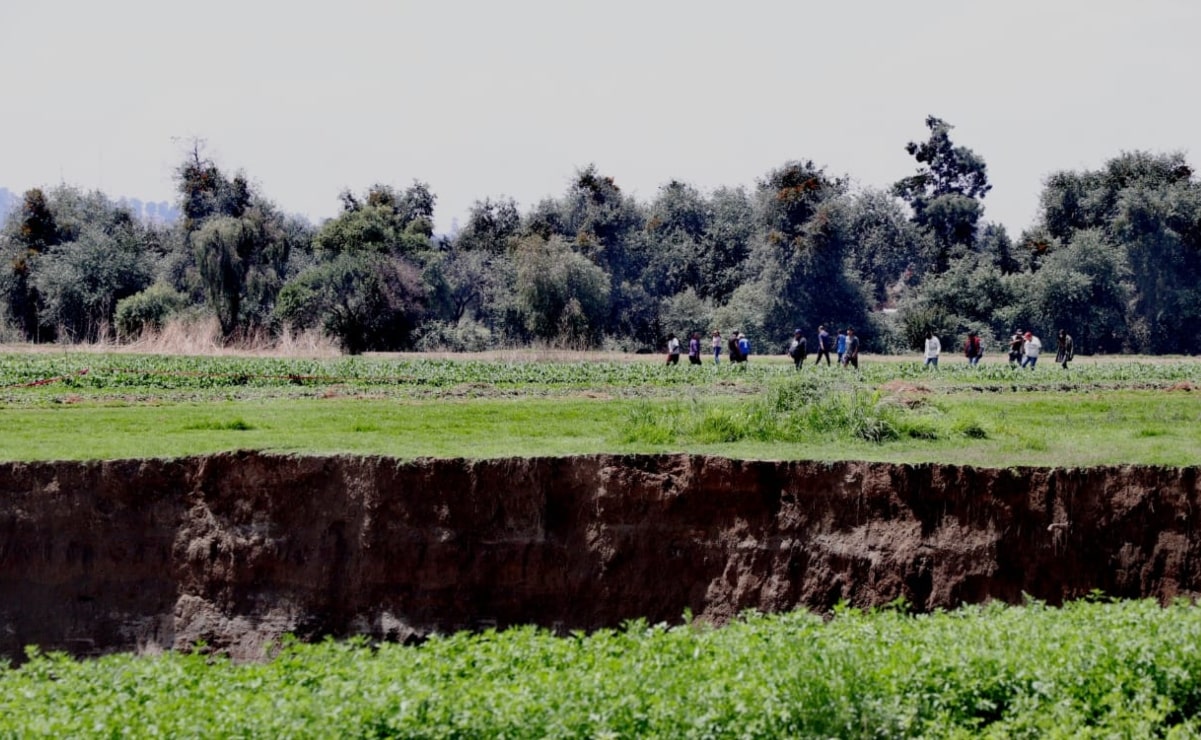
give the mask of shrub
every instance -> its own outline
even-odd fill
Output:
[[[119,336],[123,338],[135,338],[147,329],[160,330],[171,316],[187,306],[187,298],[166,285],[159,283],[120,301],[116,305],[115,318]]]
[[[487,327],[469,318],[463,318],[456,322],[437,320],[425,322],[420,329],[420,335],[415,345],[419,351],[433,351],[464,352],[481,351],[495,348],[497,344],[493,332]]]

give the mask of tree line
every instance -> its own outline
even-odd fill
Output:
[[[798,327],[811,334],[819,324],[855,327],[868,351],[916,350],[929,330],[951,343],[973,329],[996,346],[1016,328],[1069,329],[1080,352],[1195,353],[1201,349],[1201,190],[1182,154],[1123,152],[1095,171],[1061,171],[1046,177],[1035,224],[1012,239],[1003,226],[984,220],[984,201],[991,188],[984,158],[951,140],[952,125],[931,115],[926,139],[905,146],[916,162],[914,174],[885,189],[852,190],[847,179],[810,160],[787,161],[749,187],[721,187],[707,193],[673,179],[641,203],[592,165],[579,169],[563,194],[522,211],[510,197],[476,201],[461,232],[448,236],[434,234],[435,194],[420,180],[403,189],[382,185],[341,195],[341,213],[317,226],[281,211],[242,174],[224,172],[195,144],[174,172],[181,218],[172,225],[145,223],[103,194],[66,187],[28,190],[0,230],[0,338],[38,342],[134,338],[173,319],[215,316],[227,341],[295,330],[320,330],[349,352],[416,349],[478,350],[533,343],[632,350],[659,349],[668,333],[742,330],[758,348],[780,347]]]

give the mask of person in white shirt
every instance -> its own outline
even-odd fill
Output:
[[[1028,367],[1034,369],[1038,359],[1042,347],[1040,339],[1030,332],[1026,332],[1024,336],[1022,368]]]
[[[666,363],[668,365],[677,365],[679,361],[680,351],[680,342],[673,333],[668,335],[667,349],[668,347],[668,355]]]
[[[940,341],[931,331],[927,331],[925,342],[925,367],[933,366],[937,370],[939,356],[941,349],[941,345]]]

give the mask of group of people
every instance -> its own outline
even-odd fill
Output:
[[[744,334],[738,331],[733,331],[727,342],[723,342],[721,333],[715,330],[712,334],[711,345],[713,360],[715,364],[720,364],[720,359],[724,345],[728,352],[730,362],[737,364],[746,362],[750,355],[751,349],[749,338]],[[688,357],[690,365],[701,365],[701,340],[699,332],[693,332],[688,342]],[[677,337],[672,332],[668,337],[668,350],[667,365],[675,365],[679,363],[681,344]]]
[[[1009,363],[1011,367],[1034,368],[1042,351],[1042,341],[1030,331],[1015,330],[1010,339],[1009,348]],[[1055,362],[1064,369],[1068,369],[1068,365],[1074,358],[1074,343],[1072,337],[1063,329],[1059,329],[1057,337]]]
[[[818,327],[815,365],[819,365],[824,356],[828,367],[831,363],[831,350],[837,355],[837,364],[841,367],[851,366],[858,369],[860,341],[853,328],[839,329],[836,335],[831,335],[824,325]],[[793,359],[795,368],[799,371],[808,355],[807,340],[802,329],[796,329],[786,353]]]
[[[978,332],[970,331],[964,343],[963,348],[964,355],[968,361],[969,366],[976,366],[984,356],[984,346]],[[933,367],[937,369],[939,359],[942,349],[940,340],[933,332],[928,330],[925,337],[924,350],[925,367]]]
[[[1015,330],[1009,341],[1009,352],[1008,357],[1010,366],[1016,368],[1034,368],[1042,351],[1042,343],[1039,337],[1028,331]],[[1056,363],[1067,369],[1069,364],[1074,358],[1074,345],[1072,337],[1064,329],[1058,331]],[[977,332],[971,331],[964,343],[963,352],[970,366],[976,366],[984,354],[984,346]],[[937,367],[942,348],[939,338],[931,331],[927,331],[924,346],[925,367]]]
[[[831,365],[831,352],[835,353],[840,366],[858,368],[860,341],[853,328],[840,329],[835,337],[823,326],[818,326],[817,339],[817,356],[814,364],[819,364],[824,356],[827,365]],[[727,340],[723,339],[720,331],[714,330],[711,337],[710,347],[714,364],[720,364],[723,351],[728,353],[729,362],[736,364],[745,363],[751,354],[751,344],[745,333],[734,331]],[[787,350],[787,354],[793,359],[795,367],[799,370],[808,356],[808,343],[803,331],[797,328]],[[691,365],[701,365],[701,338],[699,333],[693,332],[688,342],[688,358]],[[667,348],[667,365],[676,365],[680,362],[681,341],[673,333],[668,335]]]
[[[818,327],[815,366],[824,358],[828,367],[831,363],[831,352],[836,353],[838,366],[858,368],[860,341],[853,328],[841,329],[833,336],[823,325]],[[1011,367],[1034,368],[1042,351],[1042,341],[1030,331],[1015,330],[1009,342],[1009,363]],[[720,332],[714,330],[711,339],[711,350],[714,363],[719,365],[724,346],[727,350],[730,363],[746,363],[751,351],[750,342],[745,334],[735,330],[724,343]],[[809,354],[807,340],[802,330],[797,328],[786,350],[797,370],[801,369]],[[962,348],[969,366],[976,366],[984,356],[984,345],[977,331],[970,331]],[[1066,369],[1074,357],[1073,338],[1061,328],[1058,332],[1056,362]],[[924,346],[925,367],[937,368],[942,348],[940,339],[931,331],[927,331]],[[700,333],[693,332],[688,343],[688,358],[691,365],[702,365]],[[669,334],[667,365],[678,365],[680,357],[681,343],[674,334]]]

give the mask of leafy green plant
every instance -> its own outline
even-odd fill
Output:
[[[718,629],[693,621],[673,627],[631,619],[620,628],[556,635],[530,626],[432,637],[419,646],[370,645],[363,639],[305,645],[288,639],[263,663],[240,664],[200,651],[143,657],[116,655],[83,661],[31,649],[20,667],[0,668],[0,735],[19,737],[105,736],[244,737],[306,736],[741,737],[1193,736],[1201,729],[1201,609],[1183,601],[1163,608],[1151,601],[1082,600],[1055,609],[1033,600],[1019,607],[995,604],[917,615],[900,599],[887,608],[865,611],[842,606],[829,618],[805,612],[771,615],[748,613]]]

